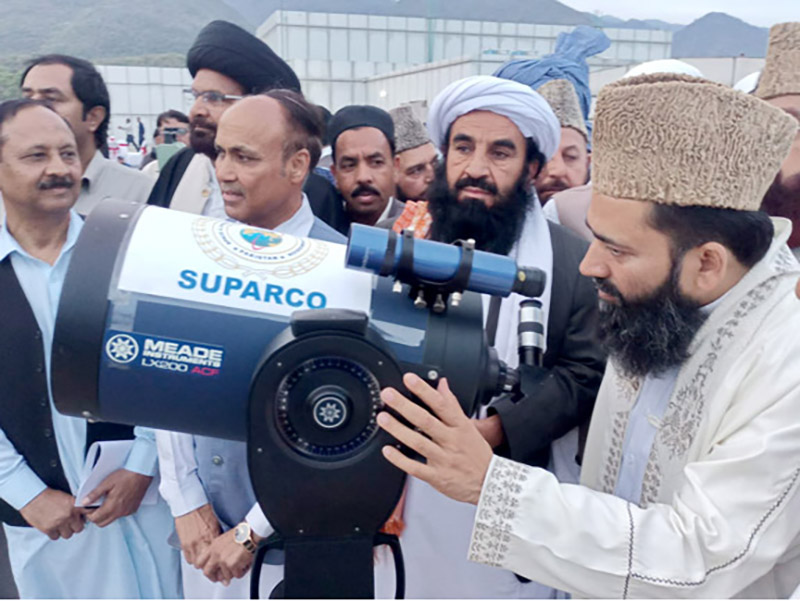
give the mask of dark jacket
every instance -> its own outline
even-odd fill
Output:
[[[543,362],[545,371],[535,376],[538,382],[533,395],[524,397],[516,403],[504,398],[491,406],[490,412],[500,416],[505,435],[505,443],[496,451],[517,461],[538,466],[546,466],[549,460],[550,444],[577,426],[587,428],[605,368],[605,355],[594,338],[598,307],[597,295],[593,282],[579,273],[579,265],[588,247],[587,243],[559,225],[549,223],[553,253],[552,289],[547,332],[547,350]]]
[[[33,312],[15,274],[10,257],[6,257],[0,264],[0,331],[4,332],[0,339],[0,380],[3,384],[0,388],[0,427],[18,452],[24,457],[28,465],[49,488],[71,493],[60,459],[55,436],[46,376],[44,349],[42,335]],[[92,423],[87,425],[87,442],[84,451],[96,440],[133,439],[133,427],[101,423]],[[4,501],[0,499],[0,521],[13,526],[29,526],[20,513]]]

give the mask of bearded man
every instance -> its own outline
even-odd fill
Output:
[[[760,202],[794,141],[798,123],[773,106],[715,83],[679,74],[634,77],[607,86],[599,95],[596,116],[593,200],[587,218],[595,237],[580,270],[597,281],[601,307],[601,338],[611,357],[597,401],[585,453],[580,486],[561,484],[547,471],[494,456],[473,423],[464,416],[445,381],[437,390],[407,374],[404,384],[436,414],[437,419],[390,388],[381,395],[387,405],[423,431],[416,433],[385,412],[377,417],[380,425],[427,459],[426,465],[386,447],[383,454],[394,464],[455,499],[478,505],[469,553],[472,561],[505,568],[578,596],[596,598],[709,597],[782,598],[800,584],[800,352],[800,317],[794,292],[800,267],[786,246],[792,224],[759,211]]]
[[[770,41],[766,64],[755,93],[758,97],[783,110],[800,122],[800,22],[777,24],[770,30]],[[771,215],[785,217],[793,221],[793,232],[788,243],[796,257],[800,258],[800,132],[798,132],[791,150],[764,199],[762,209]]]
[[[560,226],[546,222],[532,184],[538,172],[559,147],[560,125],[546,101],[527,86],[495,77],[479,76],[457,81],[443,90],[431,106],[428,121],[431,138],[440,148],[444,158],[429,195],[430,238],[449,243],[462,239],[475,239],[477,249],[513,257],[518,264],[540,268],[548,273],[548,284],[543,297],[547,346],[542,370],[532,370],[537,382],[534,393],[515,402],[499,399],[477,423],[486,439],[501,453],[531,465],[550,466],[565,480],[577,481],[579,445],[577,427],[590,415],[605,359],[593,340],[597,302],[591,281],[579,275],[578,266],[587,246]],[[419,480],[410,479],[403,514],[406,526],[401,539],[405,551],[408,596],[425,598],[458,597],[508,598],[550,595],[550,591],[534,583],[521,582],[512,572],[472,565],[465,560],[474,513],[473,507],[450,501]],[[517,332],[520,295],[513,295],[506,299],[485,299],[486,333],[502,359],[515,368],[518,363]]]

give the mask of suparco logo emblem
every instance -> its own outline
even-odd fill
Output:
[[[108,356],[112,361],[122,364],[128,364],[135,360],[139,354],[139,344],[133,337],[126,334],[118,334],[113,336],[107,341],[105,349]]]
[[[202,217],[195,220],[192,227],[195,240],[205,255],[223,268],[238,271],[246,277],[257,277],[263,280],[274,278],[289,279],[309,273],[319,266],[328,255],[328,247],[319,241],[287,236],[276,232],[244,226],[239,223],[220,221]]]

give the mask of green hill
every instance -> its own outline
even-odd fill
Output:
[[[0,0],[0,99],[16,96],[20,69],[27,61],[37,55],[55,52],[77,56],[100,62],[175,65],[177,56],[184,56],[199,30],[211,20],[222,19],[236,23],[252,31],[250,24],[234,9],[220,0],[25,0]]]
[[[0,56],[37,54],[47,52],[61,52],[91,58],[170,53],[185,53],[198,31],[212,19],[226,19],[253,30],[240,14],[221,0],[101,0],[3,0],[0,4]]]

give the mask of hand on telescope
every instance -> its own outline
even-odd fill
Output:
[[[86,513],[87,519],[101,528],[105,527],[122,517],[130,516],[137,511],[146,492],[152,480],[151,476],[144,475],[124,469],[119,469],[112,473],[103,480],[97,488],[90,492],[82,502],[84,506],[90,505],[105,495],[105,498],[99,508]]]
[[[465,415],[444,378],[440,381],[438,389],[434,389],[416,375],[406,374],[403,382],[410,391],[432,410],[432,414],[391,388],[384,389],[381,394],[382,399],[388,407],[394,410],[420,430],[414,431],[386,412],[379,413],[378,424],[398,440],[427,459],[426,464],[409,458],[392,446],[385,446],[382,451],[386,459],[403,471],[430,484],[440,492],[458,501],[477,504],[486,474],[493,455],[491,448],[479,431],[474,422]]]
[[[243,546],[235,541],[233,528],[217,537],[199,556],[196,567],[203,570],[205,576],[212,582],[221,582],[227,587],[232,580],[244,577],[252,565],[254,555]],[[259,542],[260,538],[252,532],[255,543]]]
[[[486,418],[473,420],[475,425],[485,440],[489,443],[492,448],[496,448],[503,443],[505,436],[501,420],[499,415],[495,414]]]
[[[45,534],[52,540],[56,540],[60,538],[68,539],[75,533],[80,533],[84,528],[84,510],[74,505],[76,499],[71,495],[48,487],[26,505],[20,509],[21,516],[32,526]]]
[[[175,526],[186,561],[194,567],[199,567],[197,561],[202,552],[218,537],[221,531],[218,520],[210,504],[206,504],[190,512],[175,519]]]

